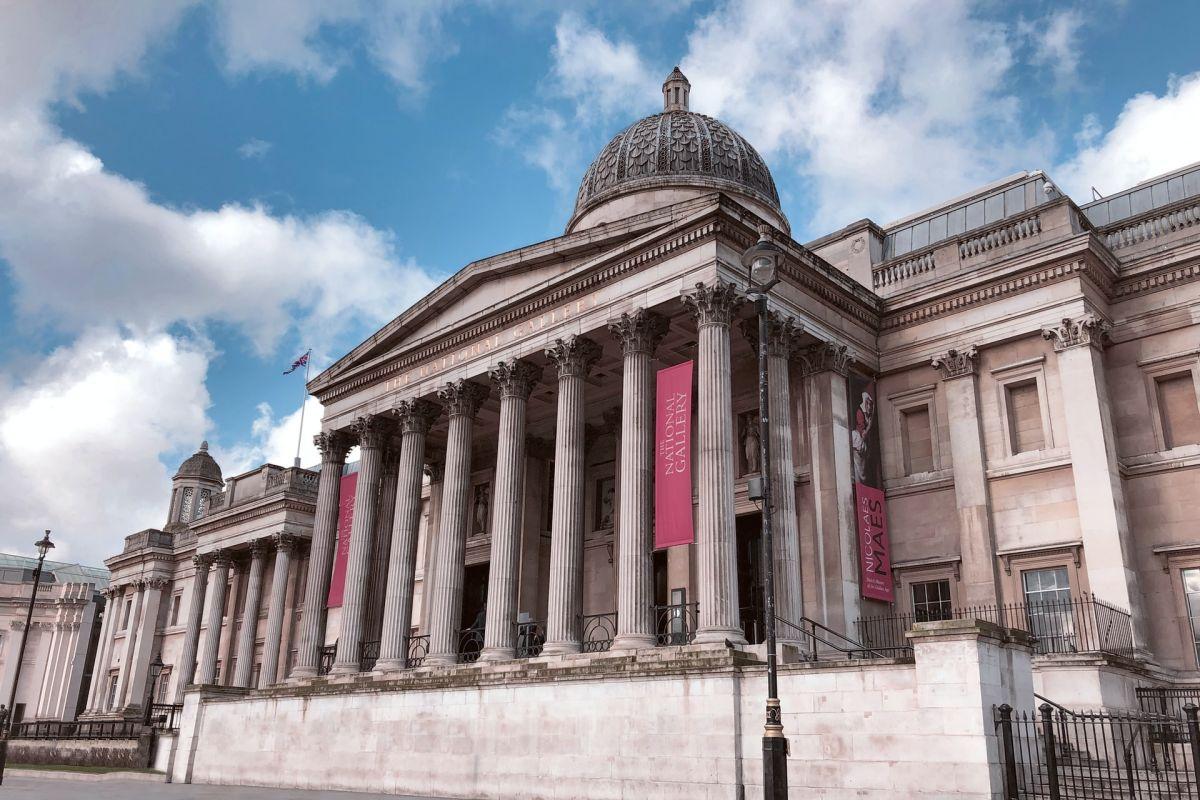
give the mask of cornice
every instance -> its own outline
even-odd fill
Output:
[[[1183,264],[1174,264],[1122,278],[1116,284],[1113,298],[1123,300],[1161,290],[1200,279],[1200,259]]]
[[[246,508],[239,508],[235,511],[229,511],[222,515],[204,518],[193,526],[198,534],[210,534],[229,526],[238,524],[245,521],[286,511],[298,511],[304,513],[315,514],[316,506],[315,502],[309,502],[285,497],[276,499],[272,502]]]

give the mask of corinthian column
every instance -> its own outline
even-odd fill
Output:
[[[360,447],[360,463],[355,498],[355,509],[350,537],[340,629],[336,656],[332,672],[342,674],[359,672],[361,634],[365,608],[370,555],[373,547],[372,541],[376,523],[380,472],[384,446],[390,433],[379,417],[367,416],[356,420],[353,426]]]
[[[251,546],[251,558],[246,596],[242,616],[242,626],[239,633],[237,652],[237,664],[232,686],[251,688],[251,680],[263,576],[265,568],[265,557],[269,544],[267,540],[260,539],[253,542]]]
[[[133,602],[132,611],[125,629],[126,633],[114,702],[114,708],[119,708],[125,705],[125,699],[132,676],[134,664],[134,647],[138,638],[138,623],[144,601],[147,593],[145,580],[139,580],[132,583],[136,593]]]
[[[389,556],[393,532],[400,450],[399,442],[389,442],[383,453],[378,499],[378,511],[371,553],[369,559],[368,593],[365,600],[364,618],[362,633],[362,642],[376,642],[380,640],[389,565]]]
[[[279,534],[274,538],[276,551],[268,610],[267,628],[264,643],[263,661],[258,684],[259,689],[276,683],[286,604],[287,586],[292,553],[296,546],[296,538],[288,534]]]
[[[326,616],[326,600],[329,588],[338,517],[341,474],[350,445],[349,440],[337,431],[317,434],[314,440],[322,455],[322,462],[319,477],[317,503],[310,549],[310,554],[296,666],[293,675],[298,678],[315,677],[318,671],[321,651],[324,644]]]
[[[699,626],[695,641],[746,643],[739,616],[734,501],[733,444],[734,439],[731,388],[730,327],[734,311],[744,301],[734,287],[719,280],[710,285],[697,284],[694,293],[682,296],[683,302],[696,319],[698,328],[699,472],[698,544],[699,558]]]
[[[106,600],[92,673],[92,678],[88,692],[87,713],[91,714],[102,710],[101,705],[104,690],[99,687],[106,681],[109,671],[110,655],[110,645],[114,628],[114,619],[118,616],[117,612],[118,596],[116,587],[110,587],[99,592]]]
[[[619,513],[617,630],[612,649],[632,649],[655,646],[656,638],[653,611],[653,598],[654,394],[651,361],[655,349],[667,331],[668,322],[665,317],[645,309],[640,309],[609,324],[609,330],[621,342],[623,353],[623,376],[620,432]]]
[[[478,409],[488,394],[488,388],[466,380],[446,384],[438,393],[449,416],[439,533],[436,542],[433,583],[430,599],[430,642],[425,664],[455,664],[458,658],[458,641],[461,625],[465,546],[467,535],[471,473],[471,455],[473,422]]]
[[[491,661],[511,659],[514,655],[515,632],[514,627],[518,585],[518,564],[523,505],[525,453],[526,406],[533,386],[540,378],[543,369],[521,361],[501,362],[490,370],[490,378],[500,390],[500,412],[497,459],[493,481],[491,541],[488,600],[486,611],[485,638],[481,659]]]
[[[551,550],[545,654],[576,653],[580,651],[580,626],[583,556],[583,517],[585,465],[584,379],[601,354],[600,346],[583,336],[572,336],[558,340],[544,352],[556,364],[558,375],[558,398],[551,535]]]
[[[175,703],[182,703],[185,688],[195,681],[197,652],[201,622],[206,594],[209,569],[212,562],[212,555],[204,554],[193,557],[194,570],[189,601],[185,636],[180,657],[179,668],[181,672],[177,687]]]
[[[440,410],[430,402],[417,399],[403,402],[394,411],[400,427],[401,439],[396,479],[395,499],[379,653],[376,671],[402,670],[407,664],[406,640],[411,626],[418,538],[421,510],[422,475],[425,452],[425,440],[431,424]]]
[[[204,685],[214,684],[216,679],[216,670],[221,634],[222,621],[224,613],[225,588],[228,582],[231,559],[229,552],[221,551],[214,556],[211,580],[213,590],[206,621],[206,633],[201,657],[199,662],[197,683]]]

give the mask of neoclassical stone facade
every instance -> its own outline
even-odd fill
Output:
[[[758,461],[756,331],[740,254],[764,233],[784,251],[779,282],[770,295],[767,350],[776,521],[775,557],[787,726],[803,725],[785,697],[821,693],[810,661],[862,645],[901,653],[827,685],[871,692],[935,681],[940,642],[911,658],[903,632],[917,624],[975,617],[1035,634],[1034,656],[985,625],[953,634],[999,648],[1009,679],[989,697],[1031,703],[1033,686],[1070,706],[1133,706],[1133,687],[1196,681],[1200,648],[1200,541],[1195,481],[1200,460],[1200,261],[1200,168],[1189,167],[1081,206],[1039,172],[1020,173],[885,227],[865,219],[804,245],[792,239],[768,170],[751,146],[723,124],[688,111],[688,81],[676,71],[664,85],[664,111],[621,132],[589,168],[564,236],[469,264],[309,383],[324,407],[317,472],[266,466],[236,483],[286,475],[284,491],[241,499],[197,478],[177,479],[176,493],[214,489],[204,512],[171,534],[161,574],[141,550],[111,559],[115,579],[148,621],[161,616],[158,575],[188,596],[178,629],[156,629],[173,676],[168,696],[189,698],[177,779],[234,780],[244,755],[221,748],[232,721],[288,731],[300,752],[315,753],[304,715],[317,708],[348,730],[375,731],[364,748],[415,747],[422,733],[396,709],[419,707],[465,747],[503,740],[505,713],[484,707],[478,732],[438,709],[437,693],[511,682],[549,717],[554,703],[637,697],[627,683],[700,673],[761,680],[763,548],[753,485],[765,467]],[[693,544],[655,550],[655,374],[693,361]],[[878,459],[889,531],[891,604],[864,595],[855,484],[864,458]],[[296,785],[434,792],[430,774],[388,772],[377,784],[341,776],[335,764],[300,764],[268,748],[259,754]],[[595,796],[676,796],[617,757],[610,777],[622,784]],[[150,652],[126,637],[116,684],[136,706],[140,659]],[[683,796],[735,797],[750,783],[740,767]],[[543,682],[560,677],[602,683],[570,700]],[[1047,623],[1048,606],[1106,615],[1103,636],[1064,611]],[[460,791],[488,797],[536,796],[464,779]],[[359,448],[354,496],[344,496],[347,451]],[[752,748],[719,745],[712,758],[753,759]],[[360,721],[376,701],[396,727]],[[564,760],[552,773],[583,781],[582,765]],[[341,605],[329,608],[330,583],[345,580]],[[663,692],[727,692],[669,682]],[[355,507],[339,544],[339,508]],[[962,796],[988,796],[986,779]]]

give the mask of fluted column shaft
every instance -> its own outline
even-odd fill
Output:
[[[252,688],[251,683],[255,644],[263,578],[268,542],[263,540],[253,542],[247,589],[237,647],[237,666],[233,678],[233,686]]]
[[[114,607],[116,603],[116,591],[110,588],[102,592],[106,602],[97,649],[92,671],[92,678],[88,694],[87,713],[93,713],[99,710],[99,699],[104,695],[101,687],[105,682],[109,671],[110,649],[114,625],[113,620],[117,615]]]
[[[228,553],[221,552],[215,555],[210,576],[212,589],[206,621],[206,632],[198,668],[196,683],[204,685],[214,684],[216,679],[216,666],[218,658],[221,635],[222,621],[224,614],[225,588],[228,582],[231,560]]]
[[[137,638],[138,621],[145,596],[145,582],[139,580],[132,585],[135,587],[132,609],[125,632],[125,636],[116,692],[114,698],[114,706],[118,708],[123,705],[129,683],[132,677],[133,657],[134,648]]]
[[[142,608],[140,619],[135,617],[136,634],[125,703],[126,707],[141,707],[146,698],[149,665],[154,642],[157,620],[163,592],[169,585],[169,581],[161,576],[144,580]]]
[[[407,637],[411,627],[415,580],[416,560],[421,510],[421,496],[426,437],[431,423],[440,410],[433,404],[420,400],[402,402],[395,411],[401,429],[401,444],[395,484],[395,502],[389,554],[379,657],[375,665],[378,671],[404,669],[407,664]]]
[[[399,449],[398,443],[389,443],[384,452],[382,462],[377,516],[368,568],[369,572],[367,581],[368,593],[365,600],[364,619],[362,630],[362,642],[380,641],[390,559],[391,541],[393,533],[398,475]]]
[[[699,626],[695,640],[699,643],[730,641],[738,645],[746,642],[740,623],[738,599],[737,558],[734,500],[733,420],[731,386],[730,329],[733,313],[742,300],[733,286],[717,281],[710,285],[697,284],[695,292],[682,298],[698,322],[698,371],[699,497],[698,520],[699,588]]]
[[[257,688],[264,688],[276,683],[279,672],[278,668],[286,606],[287,587],[292,553],[296,546],[296,539],[288,534],[281,534],[275,537],[276,552],[268,608],[267,628],[264,640],[264,649],[262,665]]]
[[[655,646],[656,634],[653,607],[654,415],[654,379],[651,362],[653,352],[667,330],[667,319],[641,308],[610,324],[609,329],[620,339],[623,350],[623,377],[621,410],[618,533],[618,577],[617,630],[612,649],[632,649]]]
[[[326,616],[326,600],[328,595],[337,529],[341,475],[349,445],[348,439],[336,432],[317,434],[315,441],[322,454],[322,464],[319,476],[318,494],[301,622],[295,678],[316,677],[319,667],[320,653],[324,643]]]
[[[574,336],[559,340],[545,354],[556,364],[558,372],[558,390],[553,507],[551,526],[551,549],[545,654],[576,653],[580,651],[580,617],[582,610],[583,524],[585,457],[584,378],[601,353],[597,344],[581,336]]]
[[[386,434],[382,421],[375,417],[362,417],[355,422],[354,428],[359,440],[360,458],[345,581],[340,630],[335,660],[332,671],[336,673],[354,673],[360,671],[362,631],[369,578],[369,559],[372,552],[378,507],[379,482]]]
[[[461,625],[465,551],[471,484],[471,452],[474,417],[488,390],[478,384],[460,380],[445,386],[439,393],[449,415],[444,479],[438,538],[436,542],[433,582],[430,598],[430,633],[429,652],[424,664],[455,664],[458,658],[458,642]]]
[[[515,632],[514,627],[517,602],[519,554],[523,506],[527,401],[533,385],[541,375],[541,368],[519,361],[498,363],[490,372],[493,383],[500,388],[500,412],[497,460],[494,474],[488,600],[486,612],[485,637],[481,659],[492,661],[511,659],[514,655]]]
[[[792,320],[771,313],[768,323],[768,404],[772,459],[771,474],[774,515],[772,520],[775,566],[775,603],[777,616],[797,626],[803,615],[803,602],[799,530],[795,493],[795,477],[790,379],[790,358],[797,344],[800,331]],[[799,629],[785,625],[779,628],[779,640],[784,641],[794,639]]]
[[[195,566],[189,600],[187,621],[178,670],[180,671],[174,703],[182,703],[185,688],[194,682],[196,674],[196,666],[200,629],[206,595],[209,570],[212,560],[210,556],[195,556],[193,560]]]

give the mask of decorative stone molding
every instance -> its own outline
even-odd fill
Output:
[[[545,349],[545,355],[557,365],[558,378],[571,377],[585,377],[601,356],[601,347],[589,338],[578,335],[572,335],[568,337],[556,339],[553,345]]]
[[[213,561],[212,562],[214,567],[219,568],[223,567],[228,568],[233,564],[233,555],[231,551],[225,549],[212,552]]]
[[[962,350],[951,348],[944,354],[931,359],[931,366],[941,372],[942,379],[946,380],[976,374],[978,366],[978,350],[974,345]]]
[[[401,434],[408,433],[416,433],[427,434],[433,422],[441,414],[441,408],[434,403],[421,399],[413,399],[400,402],[392,411],[399,424]]]
[[[381,416],[369,415],[359,417],[352,422],[350,427],[361,449],[378,449],[385,445],[390,432]]]
[[[807,376],[826,371],[832,371],[841,376],[847,376],[853,359],[849,352],[848,346],[830,342],[818,342],[797,354],[802,366],[802,375]]]
[[[314,438],[314,442],[321,454],[322,464],[344,464],[347,455],[353,443],[342,433],[335,431],[318,433]]]
[[[1075,346],[1088,345],[1102,349],[1111,329],[1111,325],[1096,314],[1089,312],[1075,319],[1064,318],[1060,324],[1042,328],[1042,338],[1052,341],[1055,351],[1059,352]]]
[[[286,533],[280,533],[273,536],[273,542],[275,547],[278,552],[295,552],[299,546],[298,538],[294,535]]]
[[[162,591],[167,589],[171,584],[171,580],[164,577],[154,577],[145,580],[144,584],[147,589]]]
[[[488,388],[477,383],[463,379],[448,382],[438,391],[438,395],[446,409],[449,416],[460,416],[474,417],[480,407],[490,393]]]
[[[521,360],[500,361],[489,370],[489,377],[499,387],[501,398],[512,397],[527,401],[533,388],[541,379],[543,372],[543,368]]]
[[[273,543],[271,537],[264,537],[253,541],[250,545],[250,552],[252,557],[262,557],[269,551]]]
[[[772,356],[788,358],[800,349],[800,339],[803,329],[795,319],[779,312],[770,311],[767,320],[767,340],[768,354]],[[741,325],[743,334],[757,354],[759,346],[758,339],[758,317],[742,320]]]
[[[698,326],[715,325],[730,325],[734,314],[746,299],[734,285],[718,280],[711,284],[697,283],[692,293],[684,293],[681,299],[686,308],[696,320]]]
[[[424,466],[424,471],[429,477],[431,483],[440,483],[444,480],[445,464],[443,460],[428,461]]]
[[[608,323],[609,332],[621,343],[623,354],[640,353],[651,355],[661,342],[669,327],[669,320],[660,314],[642,308],[630,313],[623,313],[619,318]]]

